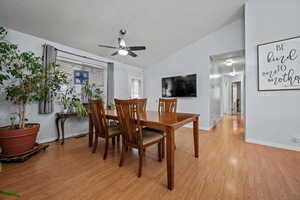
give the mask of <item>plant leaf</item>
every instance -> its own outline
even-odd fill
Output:
[[[7,195],[8,196],[10,196],[19,197],[17,198],[21,197],[21,196],[15,193],[6,191],[0,190],[0,194]]]

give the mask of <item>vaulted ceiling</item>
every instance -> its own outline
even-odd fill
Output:
[[[157,62],[197,40],[242,16],[242,8],[245,0],[147,0],[47,0],[1,0],[0,5],[0,25],[39,37],[93,53],[105,57],[110,57],[121,62],[141,67],[148,66]],[[118,31],[122,28],[126,28],[128,32],[126,36],[126,41],[128,45],[145,45],[148,49],[144,52],[137,52],[138,58],[133,58],[128,56],[124,57],[119,56],[111,57],[112,50],[97,47],[97,44],[117,45]]]

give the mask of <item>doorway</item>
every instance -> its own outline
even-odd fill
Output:
[[[245,92],[244,75],[245,61],[244,50],[235,52],[227,53],[219,55],[211,56],[211,64],[209,80],[210,80],[210,112],[209,110],[210,118],[210,127],[214,127],[221,120],[224,115],[235,115],[243,117],[245,104],[244,98]]]
[[[129,83],[130,97],[128,98],[142,98],[143,96],[143,78],[141,77],[129,77]]]
[[[232,82],[231,89],[232,96],[231,101],[232,114],[235,115],[240,115],[241,113],[241,81],[236,81],[238,82]]]

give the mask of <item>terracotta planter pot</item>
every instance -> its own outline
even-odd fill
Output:
[[[6,156],[12,156],[21,155],[31,151],[33,149],[40,126],[41,125],[33,123],[31,124],[26,124],[27,127],[23,129],[5,129],[8,127],[4,127],[0,128],[0,145],[2,149],[2,154]]]

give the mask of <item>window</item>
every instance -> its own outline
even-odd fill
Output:
[[[61,60],[57,60],[56,64],[59,64],[59,70],[65,72],[67,75],[69,80],[69,84],[67,85],[63,85],[61,89],[61,94],[57,95],[60,96],[69,88],[73,88],[74,90],[74,95],[82,101],[84,102],[87,101],[84,96],[82,92],[83,92],[83,89],[86,82],[92,85],[95,85],[95,89],[97,89],[103,92],[104,92],[104,69],[98,68],[90,65],[72,62]]]
[[[130,81],[130,86],[131,96],[129,97],[134,98],[142,98],[143,94],[142,93],[142,79],[140,78],[131,78]]]

